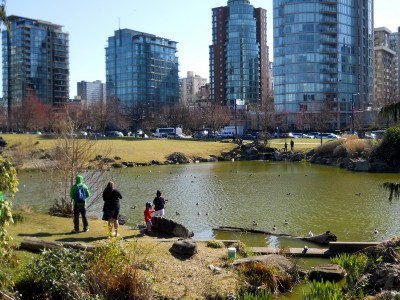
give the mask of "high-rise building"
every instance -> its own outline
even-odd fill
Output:
[[[399,99],[400,97],[400,27],[398,27],[396,32],[391,33],[390,38],[390,49],[394,51],[395,51],[396,54],[394,58],[393,82],[393,83],[395,91],[394,99]]]
[[[69,100],[69,34],[62,31],[62,26],[45,21],[38,20],[15,16],[9,16],[12,34],[8,35],[7,31],[2,32],[3,85],[3,92],[6,103],[10,112],[11,107],[20,106],[24,99],[28,94],[33,95],[41,102],[45,104],[59,105],[65,103]]]
[[[251,5],[249,0],[228,0],[227,6],[214,8],[212,10],[212,44],[209,48],[210,96],[210,100],[219,104],[232,106],[237,104],[237,99],[242,104],[250,105],[256,107],[268,98],[270,92],[269,88],[270,84],[270,68],[267,41],[267,29],[266,10],[262,8],[255,8]]]
[[[373,0],[350,0],[346,1],[330,0],[273,0],[274,46],[274,100],[276,113],[286,116],[287,127],[292,128],[298,127],[297,121],[300,115],[308,114],[307,128],[322,129],[322,124],[316,124],[317,118],[325,111],[330,113],[325,115],[322,119],[326,126],[332,129],[343,129],[354,124],[355,111],[358,115],[370,107],[374,90],[373,79],[374,58],[373,39]]]
[[[77,83],[77,94],[78,96],[81,100],[83,104],[87,107],[93,104],[100,103],[105,103],[106,99],[106,85],[99,80],[97,80],[93,82],[82,81]]]
[[[154,109],[159,108],[164,105],[172,105],[179,102],[179,85],[177,47],[177,42],[150,34],[128,29],[120,29],[115,31],[114,36],[108,37],[108,45],[106,48],[106,83],[107,99],[113,98],[119,101],[122,109],[128,109],[137,106],[139,102],[144,103]]]
[[[378,109],[393,102],[397,101],[398,89],[395,73],[396,61],[396,52],[391,49],[391,31],[384,27],[374,28],[374,41],[375,63],[375,80],[374,84],[375,88],[375,104]]]
[[[180,102],[190,107],[194,107],[198,102],[204,100],[202,97],[202,87],[206,86],[207,82],[207,79],[195,74],[191,71],[187,71],[187,78],[180,78]],[[209,99],[204,99],[207,100]]]

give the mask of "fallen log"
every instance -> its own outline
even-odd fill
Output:
[[[328,242],[333,242],[337,241],[337,236],[332,233],[329,231],[316,235],[308,237],[303,237],[295,236],[283,233],[272,232],[261,230],[236,227],[226,227],[222,226],[222,227],[215,228],[212,230],[223,231],[237,232],[250,233],[256,233],[270,235],[286,237],[290,238],[303,240],[317,244],[322,245],[327,245],[330,243]]]
[[[91,251],[98,247],[95,245],[91,245],[83,243],[75,242],[62,242],[46,241],[33,237],[27,237],[23,239],[19,248],[25,250],[27,250],[33,252],[40,252],[44,250],[45,249],[54,249],[67,248],[71,248],[76,250]]]

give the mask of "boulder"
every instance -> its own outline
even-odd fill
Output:
[[[323,264],[325,265],[320,265],[315,267],[310,271],[309,276],[309,278],[312,282],[312,280],[323,281],[335,281],[335,282],[339,281],[345,277],[347,275],[345,269],[344,269],[338,265],[334,264]]]
[[[176,254],[187,255],[191,256],[197,253],[197,244],[194,240],[187,238],[189,239],[181,239],[177,241],[174,242],[170,250]]]
[[[363,159],[361,159],[354,162],[353,163],[353,171],[358,172],[368,172],[370,167],[368,161]]]
[[[337,236],[329,231],[327,231],[323,233],[318,235],[308,237],[304,237],[300,239],[304,240],[318,244],[325,245],[329,245],[330,242],[336,242],[337,240]]]
[[[157,230],[168,234],[172,236],[179,237],[188,238],[193,236],[194,235],[192,230],[190,230],[183,225],[173,220],[162,217],[152,217],[152,227]]]

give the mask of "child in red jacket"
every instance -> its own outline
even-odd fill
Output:
[[[146,209],[144,211],[144,218],[146,225],[147,229],[145,230],[150,233],[152,225],[151,220],[151,216],[154,211],[152,208],[152,204],[149,202],[147,202],[146,205]]]

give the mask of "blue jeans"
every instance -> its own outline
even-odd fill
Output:
[[[84,231],[88,229],[88,223],[86,215],[86,210],[85,206],[79,206],[75,205],[74,208],[74,219],[73,221],[74,225],[74,229],[75,231],[79,231],[79,215],[83,216],[82,217],[83,225],[83,229]]]

